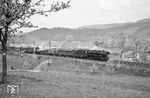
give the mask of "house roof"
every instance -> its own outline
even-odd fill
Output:
[[[123,52],[123,57],[126,58],[131,58],[135,57],[135,52],[133,51],[128,51],[124,53]]]

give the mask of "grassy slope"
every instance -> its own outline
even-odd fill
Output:
[[[89,61],[72,59],[57,57],[43,57],[45,58],[40,58],[40,61],[49,60],[47,59],[52,59],[53,62],[51,67],[48,67],[47,72],[41,72],[37,73],[31,72],[14,72],[8,72],[9,75],[8,78],[10,84],[16,84],[20,86],[20,91],[19,96],[22,96],[22,98],[149,98],[150,96],[150,79],[141,77],[130,76],[119,74],[108,75],[104,74],[88,74],[83,72],[87,71],[89,66],[92,64],[98,64],[98,62],[96,61]],[[4,95],[5,96],[9,96],[2,93],[2,88],[4,88],[4,85],[0,85],[0,96]],[[78,71],[82,71],[81,73],[76,72]],[[1,78],[1,73],[0,75],[0,80]],[[5,97],[8,98],[10,97]]]
[[[40,62],[37,61],[37,57],[35,56],[23,54],[21,55],[7,55],[7,65],[9,70],[11,67],[12,66],[15,70],[19,70],[17,69],[22,70],[32,69],[36,66],[38,66],[36,65]],[[0,54],[0,69],[2,69],[2,57]]]
[[[149,98],[150,96],[150,83],[149,85],[150,80],[146,78],[133,77],[121,76],[110,76],[104,75],[100,76],[96,75],[92,76],[83,74],[78,75],[73,73],[61,72],[56,71],[52,71],[50,72],[33,73],[27,72],[9,72],[9,76],[10,75],[14,77],[14,79],[18,79],[21,80],[17,82],[14,84],[18,84],[20,87],[20,91],[19,95],[23,98]],[[1,91],[0,90],[0,95],[2,95]],[[4,85],[0,85],[2,88],[3,86]],[[10,83],[13,84],[15,83]]]
[[[42,64],[42,67],[38,69],[45,71],[55,70],[64,72],[79,73],[87,73],[89,74],[93,68],[92,69],[92,65],[96,65],[95,69],[96,71],[96,73],[101,74],[105,73],[108,74],[123,74],[139,76],[146,77],[150,77],[150,69],[146,67],[146,68],[141,66],[141,67],[134,67],[130,65],[131,66],[123,66],[116,69],[113,62],[112,63],[112,59],[116,58],[116,56],[112,56],[111,54],[110,59],[111,57],[110,61],[106,62],[97,61],[93,60],[87,60],[71,58],[58,57],[52,56],[33,55],[32,55],[29,55],[25,54],[21,56],[8,56],[8,70],[12,69],[11,68],[11,65],[14,69],[15,70],[32,70],[38,66],[41,66],[41,62],[42,63],[50,59],[52,60],[52,64],[48,64],[46,63]],[[0,70],[2,69],[2,65],[1,56],[0,59],[0,64],[1,62]]]

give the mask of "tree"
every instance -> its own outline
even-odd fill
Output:
[[[121,49],[120,58],[122,58],[122,54],[123,54],[125,48],[126,38],[125,34],[123,33],[122,32],[119,36],[118,48]]]
[[[100,47],[104,45],[105,43],[105,41],[101,38],[100,37],[96,39],[96,41],[95,39],[93,43],[98,47]]]
[[[65,41],[69,42],[72,41],[73,41],[73,36],[72,35],[68,35],[65,37]]]
[[[55,41],[60,41],[62,37],[60,36],[62,35],[59,34],[55,35],[54,40]]]
[[[2,83],[6,83],[7,81],[7,49],[8,41],[11,37],[11,35],[17,32],[20,28],[27,27],[31,28],[32,27],[37,27],[32,24],[32,23],[27,21],[30,17],[36,14],[41,15],[48,16],[48,13],[52,12],[56,12],[62,9],[64,9],[70,7],[70,1],[64,2],[58,2],[52,3],[50,4],[50,8],[48,10],[40,9],[40,6],[42,9],[45,5],[43,4],[43,0],[34,0],[37,2],[33,2],[30,0],[1,0],[0,3],[0,40],[2,47],[2,60],[3,64],[2,73]]]

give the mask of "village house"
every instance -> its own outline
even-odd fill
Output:
[[[90,42],[85,42],[81,41],[83,42],[79,41],[34,41],[36,42],[21,43],[10,44],[12,45],[10,46],[21,47],[27,47],[25,48],[30,47],[38,47],[39,49],[40,50],[53,49],[53,48],[58,49],[62,48],[63,49],[83,49],[98,50],[99,49],[94,43]]]
[[[81,42],[79,46],[80,49],[85,49],[96,50],[97,48],[97,47],[94,43],[90,42]]]
[[[136,60],[141,61],[141,53],[139,52],[132,51],[128,51],[122,54],[122,59],[126,61],[132,61]]]
[[[40,50],[43,50],[55,48],[60,48],[61,44],[59,41],[41,41],[37,43],[36,41],[36,46],[39,47]]]

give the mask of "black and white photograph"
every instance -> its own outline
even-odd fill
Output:
[[[150,0],[0,0],[0,98],[150,98]]]

